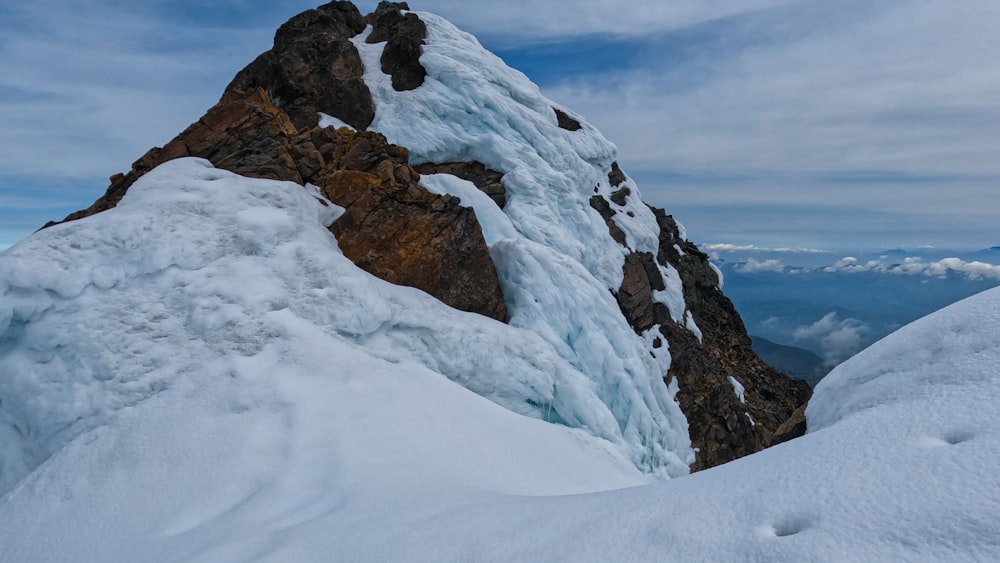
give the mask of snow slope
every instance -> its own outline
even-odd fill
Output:
[[[554,109],[559,106],[542,95],[536,85],[480,45],[476,39],[434,14],[417,12],[428,31],[420,62],[428,73],[423,85],[411,91],[396,91],[379,63],[384,43],[366,44],[370,29],[352,39],[363,59],[376,113],[370,128],[385,135],[389,142],[409,148],[411,163],[477,161],[502,173],[507,202],[503,211],[470,184],[452,179],[425,178],[421,183],[433,191],[455,195],[477,210],[496,266],[513,326],[525,328],[541,336],[558,354],[592,381],[596,394],[609,408],[631,448],[637,466],[661,476],[685,474],[693,458],[685,418],[673,397],[676,390],[663,387],[662,378],[670,366],[669,350],[651,344],[660,334],[657,324],[638,337],[624,319],[612,293],[622,285],[624,257],[631,251],[657,253],[659,228],[652,211],[643,203],[636,184],[630,178],[615,188],[608,179],[618,149],[580,117],[580,131],[559,129]],[[653,297],[667,306],[674,320],[683,323],[700,338],[700,331],[686,310],[679,273],[671,266],[659,266],[667,288]],[[621,187],[630,190],[624,205],[610,203],[618,212],[614,219],[626,235],[628,249],[612,240],[604,220],[588,203],[594,194],[608,196]]]
[[[291,338],[288,333],[301,324],[322,331],[330,341],[346,342],[404,369],[431,369],[516,412],[541,419],[551,409],[564,421],[616,444],[627,453],[633,453],[610,409],[601,402],[592,381],[566,362],[538,335],[473,314],[452,310],[419,290],[389,284],[370,276],[341,255],[327,228],[337,214],[335,206],[322,206],[317,195],[295,184],[243,178],[214,168],[205,160],[189,158],[167,162],[138,181],[116,208],[98,216],[44,230],[0,255],[0,401],[0,432],[5,438],[0,464],[0,492],[11,485],[77,435],[108,423],[120,412],[210,372],[237,378],[269,344]],[[335,373],[339,356],[328,353],[326,370]],[[320,351],[334,344],[318,343]]]
[[[435,300],[417,291],[385,284],[349,265],[323,227],[337,212],[297,185],[236,177],[193,158],[163,165],[135,185],[117,209],[41,232],[1,255],[3,340],[0,349],[4,478],[18,483],[0,499],[0,561],[693,561],[988,561],[1000,558],[1000,481],[994,473],[1000,450],[1000,289],[981,294],[906,327],[835,370],[819,387],[808,412],[813,430],[800,439],[695,475],[650,484],[618,446],[585,432],[514,414],[425,367],[428,351],[415,342],[458,325],[516,345],[495,362],[530,370],[547,349],[547,369],[564,364],[534,333],[441,309]],[[477,354],[455,334],[450,355]],[[394,351],[375,355],[389,341]]]

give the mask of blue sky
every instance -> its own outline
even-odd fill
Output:
[[[695,242],[836,249],[936,246],[975,249],[1000,243],[1000,34],[1000,3],[989,0],[713,0],[634,1],[626,4],[582,0],[554,2],[414,0],[412,8],[444,14],[537,82],[548,96],[582,114],[619,146],[623,168],[638,181],[646,199],[679,217]],[[21,239],[47,220],[88,205],[106,189],[108,175],[124,170],[149,147],[165,143],[213,104],[235,72],[270,46],[274,28],[313,2],[194,1],[38,0],[0,4],[0,198],[0,248]],[[362,11],[370,11],[376,2],[359,2]]]

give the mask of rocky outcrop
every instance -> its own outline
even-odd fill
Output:
[[[488,168],[480,162],[474,161],[470,162],[451,162],[439,164],[427,163],[416,166],[416,170],[422,174],[436,174],[441,173],[450,174],[471,182],[481,191],[487,195],[502,209],[506,204],[506,192],[502,182],[503,173]]]
[[[664,378],[668,384],[676,379],[678,387],[677,399],[688,420],[691,442],[698,451],[692,470],[708,468],[759,451],[772,443],[772,435],[812,393],[807,384],[791,380],[766,364],[755,355],[741,318],[719,287],[719,280],[706,255],[681,236],[675,220],[661,209],[652,208],[660,230],[658,253],[655,257],[647,252],[628,252],[623,267],[623,280],[615,295],[623,315],[637,333],[641,334],[655,327],[663,338],[652,344],[666,342],[671,356],[671,368]],[[616,216],[632,195],[624,173],[615,162],[608,174],[609,183],[617,189],[607,196],[593,195],[589,203],[603,217],[613,239],[627,247],[625,234],[615,222]],[[653,299],[654,292],[664,290],[666,285],[658,266],[671,267],[679,273],[686,309],[680,319],[665,305]],[[743,389],[741,398],[730,378]]]
[[[608,228],[612,239],[622,246],[626,246],[626,236],[624,232],[614,221],[615,211],[610,207],[609,200],[599,195],[595,195],[590,198],[590,206],[596,210],[604,220]]]
[[[660,331],[669,341],[672,361],[668,379],[676,378],[679,386],[678,400],[688,419],[692,445],[699,449],[693,470],[715,466],[767,447],[773,434],[812,393],[807,383],[792,380],[766,364],[755,355],[741,318],[719,287],[718,275],[711,267],[708,257],[680,235],[675,221],[662,210],[653,208],[660,228],[659,262],[672,264],[680,275],[688,312],[702,333],[701,341],[677,322],[660,322]],[[744,401],[740,401],[730,377],[744,388]]]
[[[423,289],[456,309],[475,312],[503,321],[507,321],[507,309],[493,263],[474,212],[471,208],[461,206],[459,198],[433,194],[417,185],[419,175],[407,165],[408,153],[403,148],[387,144],[381,134],[326,130],[315,131],[323,154],[327,146],[333,149],[335,166],[325,166],[314,178],[324,195],[333,202],[346,208],[346,212],[331,228],[343,253],[360,267],[389,282]]]
[[[366,43],[375,43],[386,42],[380,59],[381,71],[391,77],[393,88],[398,91],[412,90],[422,85],[426,76],[426,71],[419,61],[426,34],[426,27],[416,14],[410,13],[403,14],[400,10],[410,10],[406,2],[380,2],[376,11],[366,17],[365,21],[373,27],[371,34],[366,38]]]
[[[617,162],[612,162],[611,169],[608,174],[609,183],[614,187],[618,187],[628,179]]]
[[[276,106],[281,107],[299,129],[316,126],[319,111],[337,118],[359,130],[367,129],[374,117],[374,108],[369,90],[363,79],[364,69],[358,51],[350,39],[364,30],[366,25],[363,17],[352,3],[339,0],[299,14],[280,27],[275,35],[273,48],[260,56],[236,75],[225,91],[250,92],[257,88],[263,88]]]
[[[364,27],[363,18],[348,2],[335,2],[295,17],[277,31],[274,47],[238,74],[219,102],[202,117],[165,146],[151,149],[125,174],[115,175],[107,192],[91,206],[64,219],[78,219],[114,207],[136,180],[163,162],[189,155],[208,159],[217,167],[247,176],[314,184],[332,201],[347,210],[331,228],[344,254],[360,267],[385,280],[422,289],[452,307],[506,321],[508,316],[497,273],[474,212],[452,196],[434,194],[418,186],[419,174],[408,165],[408,150],[389,144],[380,133],[318,128],[316,111],[325,111],[349,123],[370,122],[373,109],[367,114],[337,113],[337,108],[371,107],[369,90],[356,87],[363,73],[355,48],[347,39]],[[268,91],[288,97],[274,101]],[[327,72],[331,65],[345,72]]]
[[[641,252],[632,252],[626,258],[623,268],[623,280],[616,297],[622,312],[626,319],[636,332],[640,334],[653,327],[655,320],[653,294],[654,290],[659,291],[665,288],[662,278],[659,274],[653,256],[649,253]]]

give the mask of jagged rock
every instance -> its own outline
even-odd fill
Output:
[[[407,165],[408,151],[404,148],[388,144],[382,135],[370,132],[362,133],[327,129],[315,131],[313,138],[321,154],[334,164],[327,166],[312,179],[328,199],[346,208],[345,214],[331,227],[345,256],[367,271],[392,283],[420,288],[457,309],[479,313],[502,321],[507,321],[507,310],[496,271],[474,212],[471,208],[462,207],[458,198],[433,194],[418,186],[419,174]]]
[[[369,90],[363,79],[364,69],[357,48],[348,40],[365,29],[365,20],[352,2],[335,1],[295,16],[279,28],[275,35],[273,48],[260,56],[236,75],[225,91],[249,92],[259,87],[264,89],[275,104],[285,111],[296,126],[301,129],[316,126],[318,119],[317,111],[337,118],[360,130],[367,129],[374,117],[374,108]]]
[[[366,22],[374,28],[366,40],[367,43],[386,42],[380,61],[382,72],[391,76],[393,88],[398,91],[412,90],[422,85],[426,76],[426,71],[419,61],[426,35],[426,26],[415,13],[402,14],[400,10],[410,10],[406,2],[381,2],[375,12],[366,17]]]
[[[627,197],[631,194],[631,190],[627,187],[622,188],[612,193],[609,199],[616,204],[620,206],[625,206]]]
[[[186,156],[195,156],[208,159],[217,166],[246,176],[303,182],[289,151],[291,140],[298,132],[285,112],[273,105],[263,90],[257,89],[247,94],[231,90],[200,119],[163,147],[152,148],[132,165],[130,172],[111,176],[111,184],[104,195],[88,208],[68,215],[63,221],[77,220],[114,207],[134,182],[147,172],[167,161]],[[46,227],[57,223],[49,222]]]
[[[571,131],[579,131],[582,127],[579,121],[571,117],[560,109],[554,108],[553,109],[557,118],[558,126],[563,129]]]
[[[790,417],[776,429],[768,446],[776,445],[805,435],[807,428],[807,420],[805,416],[805,412],[808,402],[796,409]]]
[[[657,317],[661,332],[669,343],[672,361],[668,378],[677,378],[679,389],[677,397],[688,419],[692,445],[699,449],[693,470],[708,468],[765,448],[771,441],[772,435],[812,393],[807,383],[790,379],[762,361],[753,351],[742,320],[730,301],[718,287],[718,276],[711,267],[707,256],[681,237],[675,221],[661,209],[652,208],[660,227],[659,262],[672,264],[680,274],[688,310],[702,333],[702,341],[679,324]],[[731,375],[744,387],[746,404],[740,403],[728,379]]]
[[[107,193],[88,209],[71,215],[67,220],[79,218],[113,207],[138,178],[165,161],[189,155],[209,159],[215,166],[247,176],[316,184],[331,201],[347,208],[343,216],[331,227],[345,255],[367,271],[388,281],[421,289],[453,307],[507,321],[507,311],[497,274],[474,212],[460,205],[458,198],[433,194],[418,186],[419,174],[408,166],[408,150],[388,143],[380,133],[313,128],[300,131],[282,109],[273,104],[263,89],[257,88],[248,94],[232,89],[198,121],[165,146],[148,151],[125,176],[117,176]]]
[[[660,229],[659,246],[656,258],[649,254],[630,251],[623,266],[623,282],[615,295],[623,315],[636,332],[640,334],[656,326],[668,345],[672,365],[664,378],[668,382],[676,378],[678,385],[677,399],[687,418],[692,446],[699,449],[692,470],[708,468],[761,450],[772,442],[772,435],[812,393],[807,384],[792,380],[766,364],[755,355],[741,319],[732,304],[719,288],[719,280],[706,255],[681,236],[675,221],[661,209],[651,208]],[[678,322],[666,306],[652,299],[653,292],[665,289],[665,283],[656,264],[675,268],[680,275],[686,307],[685,318]],[[626,245],[625,233],[615,224],[612,203],[623,206],[631,192],[626,186],[611,193],[610,200],[594,194],[589,202],[605,220],[611,235],[619,244]],[[614,187],[620,186],[627,178],[615,163],[607,176]],[[728,377],[736,379],[744,388],[745,403],[739,399]],[[701,340],[687,325],[688,314],[701,332]]]
[[[483,163],[472,161],[474,162],[453,162],[437,164],[431,163],[420,164],[414,168],[421,174],[432,174],[443,173],[450,174],[471,182],[481,191],[488,195],[502,210],[506,204],[506,193],[502,183],[503,173],[487,168]]]

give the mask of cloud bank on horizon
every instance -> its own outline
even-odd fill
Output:
[[[922,257],[910,256],[898,261],[884,259],[861,261],[849,255],[840,259],[831,265],[821,268],[822,272],[852,274],[866,272],[899,275],[935,277],[944,277],[950,274],[959,275],[972,280],[986,279],[1000,281],[1000,266],[979,261],[968,261],[955,257],[944,258],[936,261],[925,261]],[[798,267],[790,267],[777,258],[760,259],[749,257],[733,266],[736,273],[753,274],[765,272],[782,273],[799,273],[803,269]]]
[[[949,2],[790,0],[633,2],[615,7],[611,18],[607,2],[577,0],[557,3],[414,0],[411,7],[439,13],[475,35],[542,86],[546,94],[581,113],[620,146],[622,166],[638,180],[647,200],[670,211],[686,223],[693,239],[784,247],[988,246],[1000,243],[994,215],[1000,200],[1000,60],[993,55],[1000,43],[991,23],[1000,20],[1000,5],[974,0]],[[166,142],[214,103],[233,73],[269,47],[275,27],[315,1],[276,3],[230,0],[207,5],[190,0],[123,3],[112,0],[43,0],[0,7],[0,190],[0,248],[25,236],[44,222],[91,203],[104,189],[108,175],[125,169],[149,147]],[[373,9],[376,2],[358,2],[363,12]]]

